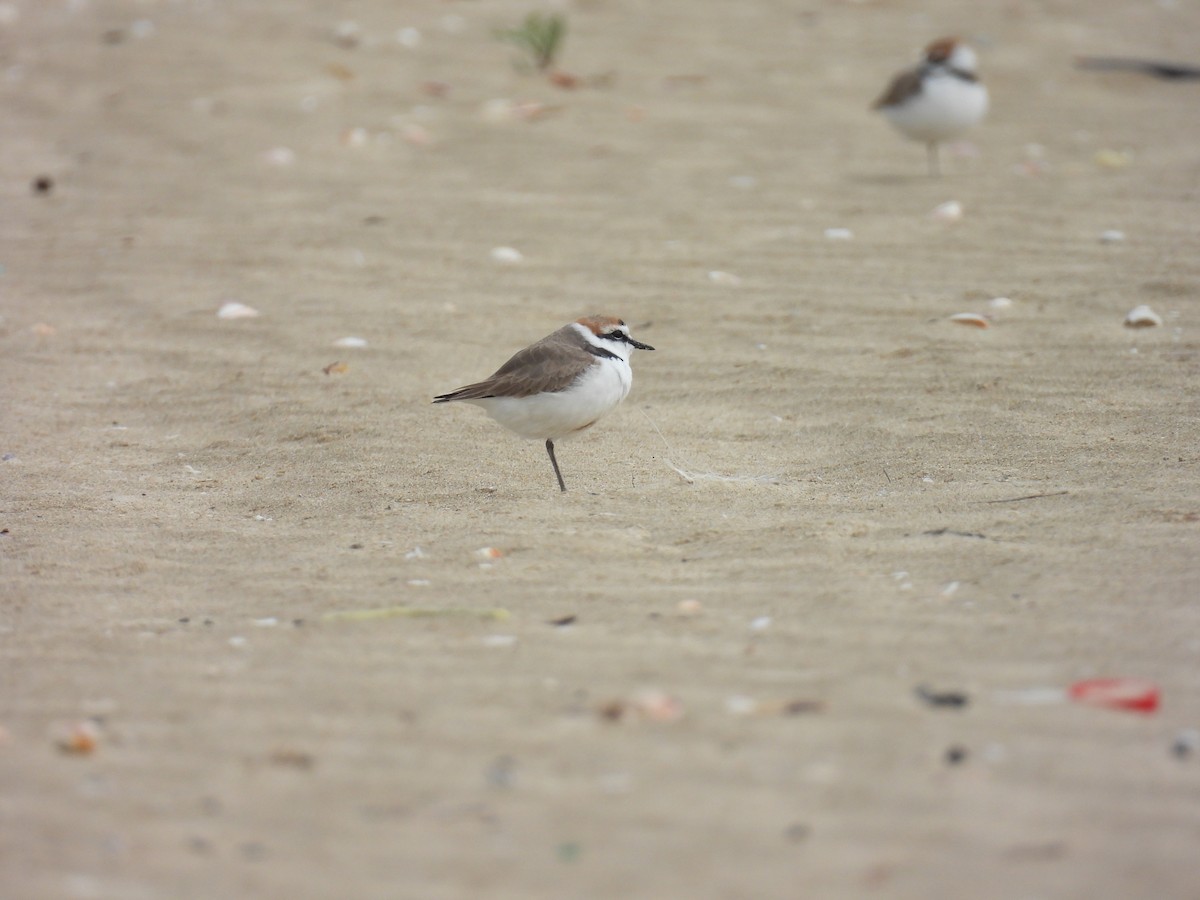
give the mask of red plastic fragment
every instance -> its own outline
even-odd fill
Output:
[[[1069,694],[1071,699],[1077,702],[1109,708],[1145,713],[1153,712],[1158,709],[1161,693],[1159,687],[1154,683],[1146,680],[1129,678],[1103,678],[1080,681],[1069,686]]]

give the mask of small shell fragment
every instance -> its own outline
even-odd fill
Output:
[[[523,254],[515,248],[504,246],[492,248],[490,255],[492,259],[497,262],[504,264],[520,264],[524,259]]]
[[[1158,327],[1163,325],[1163,320],[1149,305],[1139,305],[1127,313],[1124,322],[1125,327],[1132,328]]]
[[[1102,232],[1099,237],[1100,242],[1105,244],[1114,243],[1119,243],[1125,241],[1126,237],[1125,232],[1115,229],[1110,229]]]
[[[682,701],[677,698],[662,691],[653,689],[642,691],[634,696],[631,704],[635,712],[643,719],[654,722],[666,723],[678,721],[684,716],[684,707]]]
[[[360,127],[354,127],[344,131],[341,135],[340,140],[343,146],[354,148],[360,148],[366,146],[370,140],[370,134],[366,128]]]
[[[497,548],[488,546],[480,548],[475,551],[475,556],[480,559],[485,560],[494,560],[503,558],[504,552]]]
[[[702,605],[700,601],[696,599],[687,599],[680,601],[677,605],[677,610],[681,615],[690,616],[698,615],[702,610]]]
[[[1007,297],[997,297],[989,301],[988,305],[990,308],[998,310],[1011,308],[1013,305],[1013,300]]]
[[[742,279],[735,274],[723,271],[716,270],[708,272],[708,277],[711,282],[715,284],[729,286],[736,286],[742,284]]]
[[[847,228],[827,228],[824,232],[825,238],[831,240],[849,240],[853,238],[853,232]]]
[[[963,208],[961,203],[955,200],[951,200],[940,204],[931,211],[930,217],[936,221],[948,223],[959,221],[963,215]]]
[[[259,317],[259,311],[247,305],[234,301],[227,301],[217,311],[218,318],[223,319],[239,319]]]
[[[71,755],[90,755],[98,748],[101,735],[99,724],[94,720],[88,719],[73,724],[67,730],[65,734],[56,741],[56,745],[61,752]]]
[[[368,346],[367,340],[361,337],[350,336],[337,339],[333,342],[333,346],[341,348],[364,348]]]
[[[969,326],[981,329],[985,329],[989,328],[991,324],[987,318],[982,315],[975,313],[964,312],[953,315],[949,317],[950,321],[963,325]]]

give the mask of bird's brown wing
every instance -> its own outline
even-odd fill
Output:
[[[900,105],[910,98],[920,93],[922,86],[921,74],[919,69],[910,69],[896,75],[884,93],[875,102],[871,108],[878,109]]]
[[[586,350],[575,333],[564,328],[518,352],[486,380],[463,387],[435,398],[433,402],[444,402],[502,397],[520,398],[540,393],[563,391],[577,379],[581,370],[596,362],[596,357]]]

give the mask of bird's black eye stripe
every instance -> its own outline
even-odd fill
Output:
[[[621,331],[613,331],[605,335],[606,338],[617,341],[626,342],[629,340],[629,336]]]

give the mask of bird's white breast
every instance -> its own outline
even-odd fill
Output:
[[[947,73],[934,73],[925,78],[921,92],[898,105],[886,107],[882,110],[891,123],[906,135],[915,140],[940,142],[954,138],[982,120],[988,109],[988,93],[982,83],[965,81]]]
[[[559,440],[567,438],[589,427],[620,403],[629,393],[632,382],[632,371],[626,360],[604,358],[589,366],[569,388],[563,391],[543,393],[521,398],[499,397],[469,401],[484,408],[496,421],[523,437],[540,440]]]

